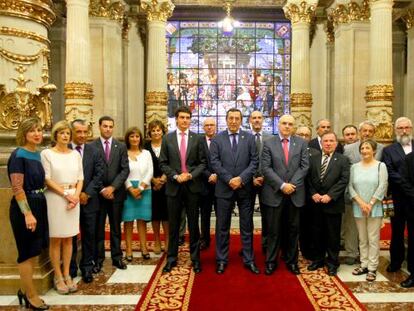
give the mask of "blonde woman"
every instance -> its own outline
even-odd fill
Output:
[[[41,152],[41,159],[45,172],[46,185],[48,189],[45,193],[48,206],[48,218],[50,242],[50,256],[54,272],[54,287],[59,294],[66,294],[77,291],[77,287],[70,276],[69,270],[72,251],[72,237],[79,233],[79,219],[80,215],[79,202],[79,197],[83,183],[83,175],[82,160],[80,155],[76,150],[71,150],[68,146],[71,141],[71,129],[68,121],[58,121],[52,129],[51,139],[54,146]]]

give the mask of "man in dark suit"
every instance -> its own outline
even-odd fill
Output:
[[[331,122],[327,119],[321,119],[317,121],[316,129],[317,135],[317,137],[313,139],[309,142],[309,147],[312,148],[316,149],[321,152],[322,151],[321,144],[321,137],[324,133],[332,131],[331,130]],[[337,146],[335,151],[339,153],[343,153],[343,146],[338,142]]]
[[[384,148],[382,156],[382,160],[387,166],[389,186],[388,190],[391,192],[394,205],[394,215],[391,219],[392,234],[391,239],[390,252],[391,262],[387,268],[387,272],[395,272],[400,269],[405,257],[404,234],[406,223],[411,212],[411,208],[410,201],[403,189],[401,175],[399,170],[407,154],[413,151],[412,128],[412,124],[411,120],[405,117],[400,117],[395,122],[395,127],[396,141],[392,144]]]
[[[335,151],[338,143],[336,134],[332,132],[327,132],[322,135],[322,154],[318,154],[310,157],[310,166],[307,181],[308,188],[313,204],[313,216],[312,221],[314,248],[315,246],[315,256],[314,260],[308,267],[309,272],[325,266],[325,253],[327,253],[326,264],[328,268],[328,274],[332,276],[336,275],[339,264],[338,258],[340,249],[341,218],[345,208],[344,197],[344,193],[349,181],[350,169],[349,161],[347,157]]]
[[[253,206],[251,205],[252,179],[258,167],[258,158],[254,136],[247,132],[240,130],[242,119],[242,115],[241,111],[235,108],[231,108],[226,113],[227,130],[220,132],[213,140],[210,147],[211,164],[218,177],[215,192],[217,201],[216,218],[216,259],[217,263],[216,272],[220,274],[224,273],[228,260],[231,216],[235,201],[237,202],[240,215],[240,227],[242,243],[242,250],[243,260],[246,268],[256,274],[261,273],[254,262],[253,247]]]
[[[264,177],[264,184],[261,196],[263,207],[266,211],[267,226],[267,245],[265,275],[271,275],[277,267],[277,258],[282,239],[283,237],[285,249],[283,249],[286,263],[290,272],[294,274],[300,274],[298,264],[299,218],[299,210],[305,203],[305,189],[304,182],[308,169],[308,153],[306,141],[299,137],[293,135],[294,131],[295,121],[294,117],[290,115],[283,115],[279,120],[279,134],[270,138],[264,142],[262,157],[262,170]]]
[[[100,208],[98,213],[97,230],[96,236],[97,240],[97,251],[95,257],[95,262],[94,273],[100,272],[105,256],[105,250],[104,246],[105,236],[105,228],[106,216],[108,215],[110,226],[110,240],[112,265],[120,269],[128,268],[122,259],[121,240],[121,226],[122,212],[124,201],[126,197],[126,192],[124,183],[129,174],[129,164],[127,150],[125,144],[120,142],[112,137],[114,125],[114,120],[108,116],[102,116],[99,120],[100,137],[91,143],[98,151],[104,160],[102,186],[99,198],[100,204]]]
[[[407,268],[410,274],[408,278],[399,284],[405,288],[414,287],[414,153],[411,152],[407,155],[400,168],[401,180],[402,189],[407,199],[407,205],[404,206],[406,214],[407,223],[408,239],[407,266]],[[400,122],[399,126],[402,127]]]
[[[191,119],[191,110],[186,106],[181,106],[176,110],[175,114],[177,130],[164,136],[161,147],[160,160],[160,168],[167,177],[166,191],[168,212],[169,230],[169,244],[167,258],[167,262],[163,269],[163,272],[170,272],[173,267],[177,265],[178,248],[179,240],[179,232],[182,209],[186,210],[190,239],[190,253],[193,266],[193,271],[197,273],[201,272],[200,253],[200,247],[199,243],[200,235],[198,221],[199,198],[202,186],[201,176],[206,166],[206,161],[200,136],[190,131],[189,130]]]
[[[204,120],[203,127],[205,133],[202,137],[202,144],[204,148],[204,152],[206,156],[207,164],[202,176],[203,184],[201,195],[200,210],[201,226],[200,249],[202,250],[208,248],[210,244],[210,232],[211,214],[213,205],[216,206],[216,202],[214,193],[215,191],[215,186],[217,182],[217,176],[214,172],[211,165],[210,152],[210,147],[212,139],[216,136],[216,122],[214,118],[209,117]]]
[[[91,145],[85,144],[89,133],[88,124],[83,120],[77,119],[71,122],[72,130],[72,139],[71,148],[77,151],[81,154],[83,167],[84,181],[82,191],[80,195],[80,226],[81,236],[82,254],[79,266],[82,274],[82,278],[85,283],[89,283],[93,281],[92,272],[94,265],[94,259],[96,248],[96,222],[99,209],[99,192],[102,188],[103,160],[100,156],[97,149]],[[73,251],[71,263],[71,274],[76,276],[77,268],[77,235],[73,239]]]

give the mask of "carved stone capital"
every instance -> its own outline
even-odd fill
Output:
[[[295,117],[297,126],[305,125],[306,126],[312,127],[311,115],[312,103],[312,94],[308,93],[290,93],[291,110],[291,114]]]
[[[93,91],[93,86],[91,83],[81,82],[68,82],[70,83],[66,83],[64,89],[64,93],[65,99],[85,99],[92,100],[94,96]]]
[[[100,17],[118,21],[122,26],[125,12],[125,6],[122,2],[118,1],[114,2],[111,0],[90,0],[89,11],[89,15],[93,17]]]
[[[147,14],[147,20],[150,21],[161,21],[166,22],[169,17],[171,16],[173,11],[175,7],[173,3],[169,0],[142,0],[141,3],[141,7]]]
[[[371,85],[366,87],[366,94],[365,98],[367,102],[388,101],[392,102],[392,101],[394,97],[394,90],[393,85]]]
[[[340,3],[329,15],[330,19],[333,21],[334,25],[351,23],[357,21],[368,21],[370,17],[370,9],[368,0],[365,0],[360,4],[356,2],[351,2],[346,5]]]
[[[283,8],[286,18],[287,18],[292,21],[290,22],[293,24],[300,22],[304,22],[310,24],[314,16],[315,12],[315,7],[316,6],[308,4],[306,1],[302,1],[299,6],[293,3],[287,3]]]
[[[376,140],[383,143],[391,143],[392,141],[393,130],[392,119],[393,114],[392,109],[392,103],[391,101],[387,103],[367,103],[367,119],[371,121],[375,124],[376,128],[375,135]]]
[[[31,20],[41,24],[48,28],[53,24],[56,18],[53,8],[53,1],[49,0],[39,0],[35,1],[29,0],[0,0],[0,14],[3,15],[17,17]]]
[[[407,10],[406,14],[402,16],[402,18],[404,21],[406,25],[407,30],[411,29],[413,25],[414,21],[414,9],[407,9]]]
[[[167,99],[168,95],[167,92],[157,91],[147,91],[145,99],[145,103],[146,113],[145,111],[146,118],[145,123],[148,124],[153,120],[158,119],[162,121],[167,128]]]
[[[89,125],[90,134],[92,133],[91,128],[92,130],[93,120],[93,110],[92,103],[65,103],[65,120],[70,121],[72,121],[76,119],[81,119],[86,121]]]

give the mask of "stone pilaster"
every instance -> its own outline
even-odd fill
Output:
[[[167,124],[167,83],[166,60],[165,29],[167,19],[171,16],[174,9],[174,4],[169,0],[141,0],[141,8],[147,13],[147,24],[148,36],[147,47],[147,66],[146,89],[145,104],[146,102],[146,124],[155,119],[160,119]]]
[[[285,16],[292,21],[292,46],[291,85],[290,103],[291,105],[291,113],[296,119],[297,125],[304,125],[311,126],[312,120],[311,115],[312,103],[312,99],[310,79],[310,55],[309,36],[310,24],[314,15],[315,8],[318,1],[304,1],[300,2],[294,1],[288,1],[284,8]]]
[[[371,15],[370,34],[370,61],[369,80],[367,85],[365,98],[367,103],[367,118],[376,124],[377,128],[375,136],[378,140],[384,142],[391,142],[393,133],[392,118],[393,114],[392,107],[392,103],[394,95],[394,90],[392,78],[392,12],[393,0],[370,0]]]
[[[414,104],[414,26],[413,28],[414,22],[414,9],[409,9],[403,18],[406,24],[407,30],[407,64],[406,87],[406,97],[404,103],[403,115],[407,116],[412,120],[414,120],[414,107],[413,102]]]

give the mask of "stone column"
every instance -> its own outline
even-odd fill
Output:
[[[387,143],[392,141],[393,130],[392,121],[393,112],[392,111],[392,103],[394,95],[394,89],[392,79],[392,12],[393,0],[370,0],[371,16],[370,39],[370,60],[369,81],[366,90],[367,114],[367,118],[376,124],[377,128],[375,136],[381,142]]]
[[[399,25],[394,24],[393,37],[393,80],[394,90],[393,113],[393,121],[401,116],[406,115],[406,108],[410,109],[412,105],[411,104],[409,108],[405,106],[405,84],[407,56],[406,53],[406,39],[407,39],[405,31],[401,29]],[[411,92],[410,88],[406,91]],[[412,75],[411,73],[411,78],[414,78]],[[413,114],[410,115],[413,117]]]
[[[22,120],[32,116],[40,117],[46,131],[51,128],[51,93],[57,88],[49,82],[50,41],[48,37],[48,31],[56,18],[53,8],[53,1],[49,0],[36,1],[28,0],[0,0],[0,207],[0,294],[15,294],[20,287],[20,277],[16,262],[17,256],[17,250],[9,219],[9,209],[12,193],[8,179],[6,166],[10,153],[15,147],[15,137],[16,131]],[[47,250],[36,258],[34,273],[34,282],[36,287],[41,293],[45,293],[50,287],[52,283],[52,271]]]
[[[291,103],[291,113],[296,119],[297,125],[304,125],[311,126],[311,119],[312,99],[310,79],[310,59],[309,32],[310,26],[314,13],[318,1],[305,1],[289,0],[284,7],[285,16],[291,21],[292,27],[292,31],[291,84],[290,105]]]
[[[145,101],[146,105],[146,125],[154,119],[160,119],[167,125],[167,63],[165,37],[165,32],[166,22],[173,12],[174,4],[169,0],[141,0],[141,8],[147,13],[147,26],[148,32],[147,51],[147,66],[146,89]]]
[[[93,100],[93,87],[91,81],[90,54],[89,16],[89,0],[66,0],[67,6],[66,47],[66,79],[64,95],[65,97],[65,119],[70,121],[78,118],[86,120],[92,125],[93,121],[92,98]]]
[[[405,91],[406,97],[404,103],[403,115],[408,117],[412,120],[414,120],[414,26],[414,9],[409,9],[404,17],[404,20],[406,24],[407,30],[407,64],[406,87],[406,93]]]

